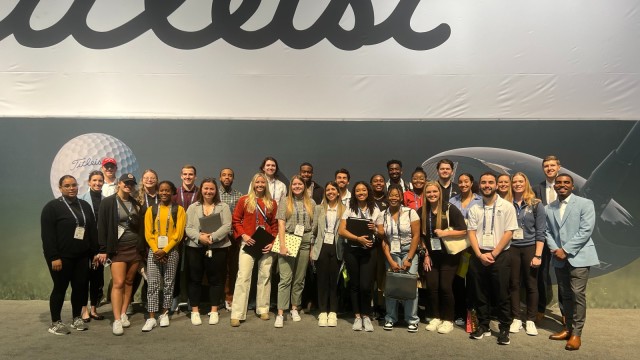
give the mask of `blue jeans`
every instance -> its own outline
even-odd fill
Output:
[[[399,301],[402,301],[404,306],[404,315],[405,321],[409,324],[419,324],[419,318],[417,314],[418,306],[418,298],[417,294],[418,290],[416,284],[416,298],[413,300],[397,300],[385,297],[386,311],[385,322],[390,322],[395,324],[398,320],[398,311],[397,307]],[[410,245],[403,245],[400,253],[391,253],[391,256],[400,266],[407,256],[409,251]],[[417,253],[413,258],[409,272],[411,274],[417,274],[418,268],[418,258]],[[387,261],[387,269],[391,268]]]

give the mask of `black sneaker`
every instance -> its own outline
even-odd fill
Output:
[[[500,330],[500,332],[498,336],[497,343],[501,345],[508,345],[510,344],[509,331],[508,329],[504,330]]]
[[[490,336],[491,334],[491,332],[487,329],[484,327],[479,325],[474,332],[471,333],[470,336],[471,339],[477,339],[477,340],[481,339],[485,336]]]

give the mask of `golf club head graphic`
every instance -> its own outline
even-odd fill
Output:
[[[599,276],[623,267],[640,257],[640,197],[636,191],[637,186],[634,182],[640,175],[640,165],[638,159],[640,152],[640,125],[638,121],[632,128],[621,144],[608,155],[592,172],[587,179],[564,167],[560,170],[571,175],[580,195],[593,200],[596,211],[596,227],[592,236],[600,259],[600,264],[592,268],[592,276]],[[471,147],[448,150],[423,161],[422,166],[431,180],[437,178],[436,163],[445,158],[454,162],[454,174],[465,172],[473,174],[476,178],[487,170],[500,174],[513,174],[520,171],[528,175],[532,187],[545,180],[541,167],[543,159],[521,152],[505,149],[486,147]]]

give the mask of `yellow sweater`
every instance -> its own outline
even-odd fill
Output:
[[[167,235],[168,237],[168,244],[162,249],[166,254],[175,247],[183,238],[186,221],[186,214],[184,208],[176,204],[172,206],[178,206],[177,219],[177,223],[175,227],[173,219],[170,213],[170,206],[159,205],[157,217],[154,220],[151,207],[148,208],[145,215],[145,237],[148,244],[153,252],[158,251],[158,236]],[[169,221],[168,234],[166,233],[167,225],[167,221]]]

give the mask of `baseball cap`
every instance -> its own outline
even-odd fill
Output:
[[[127,173],[122,175],[121,176],[119,179],[120,182],[125,182],[125,183],[129,182],[133,182],[134,184],[138,184],[134,175],[130,173]]]
[[[112,165],[117,166],[117,163],[115,159],[114,158],[106,157],[102,159],[102,164],[103,168],[106,164],[114,164]]]

